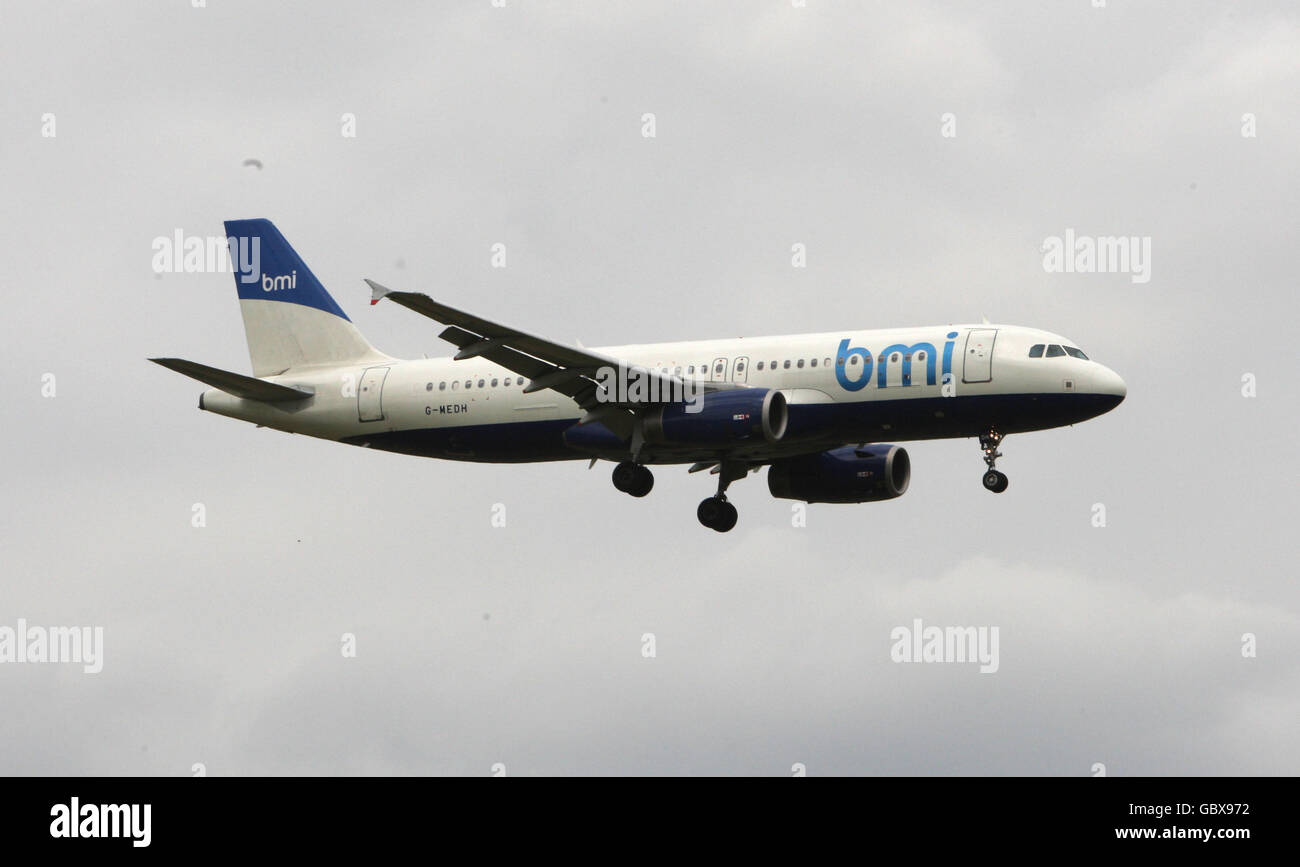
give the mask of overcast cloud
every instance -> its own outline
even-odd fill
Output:
[[[5,495],[0,502],[0,624],[99,625],[106,631],[102,673],[62,665],[0,664],[0,773],[20,774],[238,774],[475,774],[680,774],[918,774],[1183,774],[1300,774],[1300,596],[1296,583],[1295,345],[1300,17],[1292,3],[833,3],[828,0],[709,3],[252,3],[0,3],[4,399]],[[266,430],[197,411],[199,385],[144,360],[170,354],[245,373],[250,367],[230,274],[154,274],[151,240],[174,233],[220,235],[225,218],[272,218],[370,340],[397,357],[450,354],[435,324],[392,303],[370,307],[366,276],[562,341],[598,345],[993,320],[1060,331],[1127,380],[1129,397],[1115,412],[1078,426],[1006,439],[1007,494],[988,495],[975,440],[912,443],[913,485],[893,503],[809,507],[804,528],[756,475],[731,487],[741,523],[725,537],[699,527],[693,511],[713,480],[666,467],[644,501],[614,491],[607,464],[467,465],[383,454]],[[1000,627],[1000,669],[892,663],[890,631],[913,622]],[[1151,237],[1151,276],[1045,273],[1041,244],[1063,232]],[[495,242],[507,244],[508,268],[489,267]],[[790,267],[793,243],[807,244],[807,268]],[[357,658],[342,657],[342,634],[356,635]],[[356,115],[356,138],[341,135],[343,114]],[[643,114],[655,114],[656,138],[642,137]]]

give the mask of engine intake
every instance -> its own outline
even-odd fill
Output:
[[[778,460],[772,463],[768,472],[769,491],[774,497],[804,501],[810,503],[861,503],[893,499],[905,493],[910,481],[910,459],[905,449],[895,445],[877,444],[861,447],[847,446],[814,454]]]

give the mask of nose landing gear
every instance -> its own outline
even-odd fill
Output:
[[[1007,476],[996,469],[996,460],[1003,454],[997,449],[1004,436],[992,428],[986,433],[980,436],[980,443],[983,454],[983,458],[988,468],[982,479],[984,487],[991,492],[1000,493],[1006,490],[1009,484]]]

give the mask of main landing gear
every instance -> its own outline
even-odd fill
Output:
[[[995,468],[997,458],[1003,456],[998,447],[1004,436],[991,428],[987,433],[980,436],[980,443],[983,454],[983,458],[988,468],[982,479],[984,487],[992,493],[1001,493],[1007,489],[1009,481],[1006,475]]]
[[[719,465],[718,491],[715,495],[702,501],[697,508],[697,517],[702,525],[718,532],[727,532],[734,528],[738,520],[738,513],[735,507],[727,501],[725,491],[731,482],[745,477],[749,471],[748,465],[742,462],[724,461]]]
[[[650,470],[644,466],[630,461],[625,461],[618,464],[613,471],[612,480],[616,489],[636,497],[644,497],[652,490],[654,483],[654,477]]]
[[[723,461],[718,468],[718,489],[715,495],[702,501],[697,508],[697,517],[702,525],[718,532],[728,532],[737,525],[738,513],[734,505],[728,502],[725,492],[730,483],[746,476],[750,466],[745,462]],[[654,486],[654,476],[648,468],[632,461],[625,461],[616,465],[612,474],[612,480],[616,489],[636,497],[645,497]],[[707,468],[707,463],[699,468]]]
[[[702,525],[718,532],[728,532],[735,526],[738,520],[738,512],[734,505],[728,502],[724,494],[719,494],[702,500],[697,509],[697,517]]]

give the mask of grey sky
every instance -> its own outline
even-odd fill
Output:
[[[0,502],[0,622],[104,626],[105,668],[0,664],[4,774],[185,774],[199,761],[213,774],[456,773],[638,773],[811,774],[1068,774],[1243,774],[1300,773],[1300,593],[1296,592],[1295,303],[1300,15],[1293,4],[1092,3],[720,3],[454,4],[22,3],[0,2],[1,260],[4,264],[6,495]],[[913,485],[893,503],[810,507],[804,529],[757,475],[731,487],[741,523],[725,537],[700,528],[693,513],[712,481],[667,468],[644,501],[616,493],[606,465],[475,466],[387,455],[264,430],[197,411],[199,385],[144,361],[165,354],[247,372],[248,358],[230,274],[152,274],[150,241],[161,234],[219,234],[224,218],[272,218],[373,344],[395,356],[449,355],[433,324],[391,303],[369,307],[365,276],[563,341],[592,345],[993,320],[1060,331],[1127,379],[1129,397],[1114,413],[1075,427],[1006,439],[1007,494],[989,496],[973,439],[911,444]],[[919,617],[928,624],[999,626],[1001,669],[891,663],[889,630]],[[1040,245],[1065,231],[1152,238],[1152,277],[1044,273]],[[507,244],[508,268],[488,267],[494,242]],[[793,243],[807,244],[808,267],[789,266]],[[357,635],[357,658],[341,657],[342,633]],[[1242,658],[1245,632],[1258,636],[1258,658]],[[356,138],[340,135],[341,114],[356,114]],[[507,527],[489,525],[493,503],[506,505]],[[956,115],[956,138],[939,135],[943,113]],[[205,504],[207,527],[190,526],[192,504]],[[640,135],[645,112],[656,114],[657,138]],[[641,658],[645,632],[655,633],[657,658]],[[1242,397],[1243,374],[1256,376],[1258,397]],[[1092,527],[1093,504],[1105,504],[1108,526]],[[43,114],[55,114],[57,137],[41,136]]]

